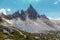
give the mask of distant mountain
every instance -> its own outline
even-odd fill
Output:
[[[17,28],[31,33],[40,33],[41,32],[53,30],[53,31],[60,30],[60,26],[58,25],[57,25],[51,21],[45,16],[47,15],[39,15],[36,11],[30,3],[30,6],[29,7],[26,11],[22,10],[21,9],[21,13],[18,11],[11,15],[2,15],[5,19],[9,20],[9,22],[13,23],[10,25],[12,25]],[[7,23],[3,23],[3,25],[8,25],[9,26]]]
[[[51,20],[51,22],[53,22],[55,24],[60,26],[60,20]]]

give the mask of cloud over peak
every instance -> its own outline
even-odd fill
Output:
[[[9,9],[1,8],[0,11],[0,15],[2,13],[6,15],[8,14],[5,12],[9,11],[8,12],[12,10],[8,8]]]

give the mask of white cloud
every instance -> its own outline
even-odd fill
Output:
[[[60,20],[60,18],[57,18],[47,17],[51,20]]]
[[[2,8],[1,10],[0,8],[0,13],[2,13],[6,15],[6,9]]]
[[[58,19],[54,19],[56,20],[60,20],[60,18],[56,18]]]
[[[60,3],[60,0],[57,0],[53,3],[56,4]]]
[[[39,2],[41,0],[29,0],[32,2]]]
[[[0,16],[2,12],[3,14],[7,15],[6,11],[7,12],[8,11],[9,12],[12,10],[8,8],[9,9],[1,8],[0,11]]]
[[[54,1],[54,4],[58,4],[57,0],[55,3]]]
[[[7,11],[11,11],[11,9],[7,9]]]
[[[60,0],[57,1],[60,2]]]
[[[39,2],[41,0],[21,0],[25,2],[31,2],[29,3],[34,2]]]
[[[51,17],[47,17],[51,20],[53,20],[55,19]]]

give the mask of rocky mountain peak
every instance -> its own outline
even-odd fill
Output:
[[[22,9],[21,12],[20,16],[21,20],[24,20],[22,21],[26,20],[26,15],[24,11]]]
[[[37,20],[37,18],[41,18],[45,19],[43,18],[48,19],[45,15],[39,15],[32,5],[30,3],[30,5],[26,11],[23,10],[22,9],[20,14],[19,10],[14,13],[11,15],[4,15],[4,18],[9,19],[14,19],[15,17],[15,19],[19,17],[21,20],[25,21],[26,20],[26,16],[27,17],[32,20]]]
[[[30,8],[34,9],[32,5],[30,3],[29,8]]]
[[[47,15],[40,15],[40,19],[41,18],[49,19],[45,16]]]
[[[13,14],[14,18],[15,16],[18,17],[20,15],[19,10],[17,11]]]
[[[30,4],[29,8],[27,10],[28,13],[31,14],[37,14],[37,13],[33,6]]]
[[[31,20],[32,19],[36,20],[37,18],[37,12],[36,11],[30,3],[30,5],[28,9],[27,10],[28,16]]]
[[[25,15],[25,14],[24,10],[21,10],[21,15]]]

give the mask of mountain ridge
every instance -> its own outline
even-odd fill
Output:
[[[26,16],[28,16],[29,19],[36,20],[38,18],[42,17],[48,19],[45,15],[39,15],[36,11],[31,4],[30,4],[29,8],[25,11],[23,10],[22,9],[20,14],[19,10],[12,14],[13,15],[8,14],[10,15],[2,15],[4,18],[9,19],[17,18],[18,17],[22,19],[22,20],[26,20]]]
[[[28,9],[25,11],[23,10],[22,9],[20,14],[19,10],[14,13],[15,14],[9,15],[2,15],[2,17],[6,19],[13,24],[10,24],[17,28],[22,30],[25,31],[32,33],[39,33],[45,31],[51,31],[49,30],[55,31],[59,31],[60,30],[60,26],[55,24],[49,20],[46,16],[47,15],[39,15],[33,7],[31,4]],[[3,23],[3,25],[6,25],[11,26],[9,24],[5,23]]]

